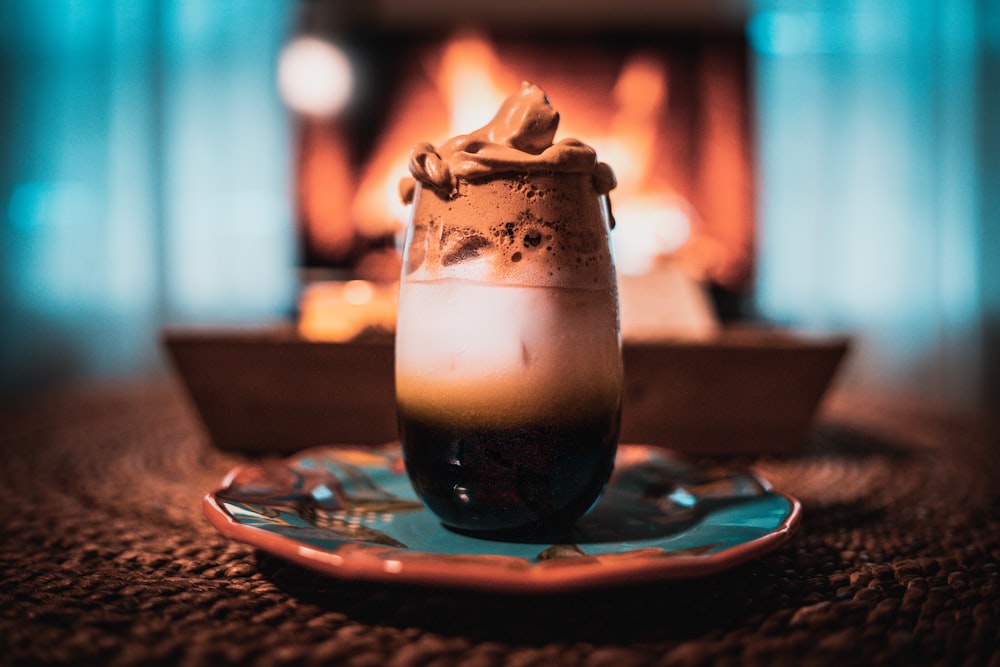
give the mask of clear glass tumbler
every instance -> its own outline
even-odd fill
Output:
[[[550,172],[501,175],[475,182],[459,181],[457,191],[448,196],[417,182],[405,241],[396,338],[395,371],[400,434],[407,472],[420,499],[448,526],[468,532],[564,530],[592,507],[604,489],[613,467],[619,429],[622,377],[621,344],[617,290],[610,235],[611,218],[607,198],[596,190],[590,174]]]

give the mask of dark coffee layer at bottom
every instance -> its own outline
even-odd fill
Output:
[[[572,424],[512,424],[499,428],[470,429],[413,417],[400,408],[400,430],[406,467],[416,492],[430,510],[448,526],[469,531],[509,531],[522,532],[557,531],[569,526],[592,507],[605,487],[612,471],[617,442],[618,411],[603,411]]]

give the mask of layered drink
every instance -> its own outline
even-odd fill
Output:
[[[447,526],[472,531],[556,530],[569,526],[595,503],[611,474],[617,442],[622,374],[617,291],[609,237],[610,219],[606,193],[615,186],[613,174],[591,148],[573,139],[552,143],[559,118],[541,89],[527,82],[503,104],[495,119],[481,130],[449,140],[440,146],[420,145],[411,152],[412,181],[403,196],[414,205],[404,249],[396,340],[396,386],[400,432],[407,472],[419,497]]]

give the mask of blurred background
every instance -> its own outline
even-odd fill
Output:
[[[301,290],[317,276],[386,280],[391,275],[401,213],[394,199],[402,155],[418,140],[433,141],[483,125],[519,78],[537,78],[565,119],[559,135],[586,139],[619,172],[617,245],[622,272],[641,275],[655,259],[671,259],[710,294],[720,319],[852,335],[854,344],[838,382],[849,387],[903,395],[967,409],[1000,408],[1000,125],[1000,3],[984,0],[758,2],[725,0],[660,3],[648,0],[464,3],[451,0],[41,0],[0,3],[0,390],[5,400],[77,381],[169,372],[159,335],[165,326],[241,326],[288,322],[299,316]]]

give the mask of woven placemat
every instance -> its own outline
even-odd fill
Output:
[[[834,398],[799,456],[739,459],[804,503],[802,526],[789,543],[770,555],[711,578],[592,592],[528,598],[334,580],[222,538],[203,518],[200,501],[242,457],[213,449],[182,392],[170,381],[67,390],[0,413],[0,664],[221,665],[493,666],[568,665],[627,667],[631,665],[884,664],[1000,665],[1000,443],[995,430],[981,420],[932,414],[903,405]]]

